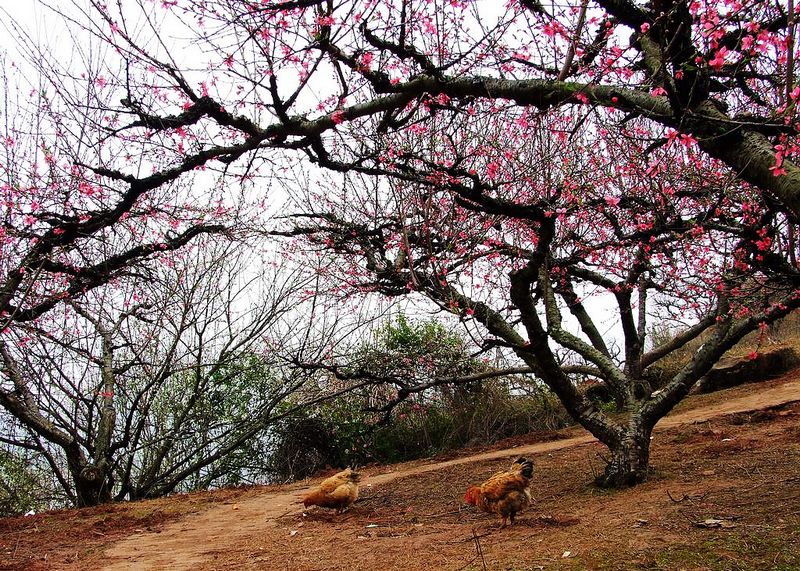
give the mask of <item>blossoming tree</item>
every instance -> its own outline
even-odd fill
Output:
[[[98,268],[72,269],[38,253],[67,251],[71,239],[125,222],[141,202],[167,196],[192,177],[215,197],[233,186],[258,194],[281,182],[305,218],[281,232],[308,235],[318,247],[346,255],[342,265],[328,270],[340,291],[420,292],[449,310],[479,322],[488,342],[504,344],[551,387],[580,422],[613,450],[602,482],[613,486],[645,478],[651,428],[736,339],[796,307],[794,225],[800,212],[800,172],[797,165],[794,3],[729,0],[573,0],[552,6],[533,0],[488,1],[328,0],[167,0],[140,7],[89,0],[61,9],[69,26],[87,36],[102,58],[34,58],[49,82],[45,107],[57,117],[79,117],[101,137],[74,128],[57,131],[60,148],[92,150],[56,164],[63,178],[114,190],[114,197],[102,200],[102,214],[71,212],[71,201],[54,203],[38,217],[31,254],[4,268],[0,310],[8,321],[34,315],[92,285]],[[650,376],[659,356],[705,329],[711,337],[686,368],[656,392]],[[690,326],[672,344],[646,352],[646,317],[666,301]],[[587,372],[611,386],[627,416],[622,422],[607,417],[575,388],[571,373]],[[589,314],[592,293],[608,291],[616,302],[624,343],[617,356]],[[38,306],[19,303],[38,288],[69,278],[70,282]],[[21,225],[34,206],[13,196],[9,211]],[[185,233],[164,234],[155,244],[178,247]],[[104,261],[102,268],[126,265],[125,256]],[[565,326],[564,311],[572,312],[578,330]],[[92,86],[85,98],[74,97],[76,86]],[[326,184],[315,168],[332,173]],[[48,148],[36,147],[46,165]]]

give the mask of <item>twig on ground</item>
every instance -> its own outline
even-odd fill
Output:
[[[481,560],[484,571],[486,571],[487,567],[485,559],[483,554],[481,545],[479,539],[479,537],[476,532],[474,527],[472,530],[477,553]]]
[[[669,490],[667,490],[667,494],[670,499],[673,503],[680,503],[684,501],[689,499],[688,495],[684,493],[682,497],[678,499],[674,498]]]
[[[12,554],[11,557],[12,560],[16,558],[16,555],[21,538],[22,530],[18,530],[17,536],[14,549]]]
[[[432,518],[450,515],[462,513],[462,510],[458,509],[456,510],[446,511],[433,514],[416,514],[420,517],[428,518]]]

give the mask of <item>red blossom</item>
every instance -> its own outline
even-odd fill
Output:
[[[345,120],[345,114],[343,110],[336,110],[330,116],[332,121],[337,125],[343,123]]]

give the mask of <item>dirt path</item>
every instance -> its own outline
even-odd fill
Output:
[[[307,490],[307,485],[299,484],[285,492],[269,492],[243,500],[236,504],[225,504],[188,517],[156,532],[134,534],[105,551],[106,570],[135,569],[160,569],[181,570],[214,568],[214,560],[228,552],[236,551],[238,546],[276,526],[276,519],[291,514],[299,514],[303,509],[299,502]],[[752,394],[674,414],[664,419],[658,424],[656,432],[678,425],[704,421],[715,416],[761,409],[800,400],[800,378]],[[395,480],[457,465],[521,455],[535,455],[595,441],[589,434],[576,437],[488,452],[447,461],[398,467],[395,471],[372,475],[367,474],[365,485],[380,486]]]

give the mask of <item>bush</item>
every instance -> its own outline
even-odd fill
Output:
[[[458,378],[490,370],[489,364],[472,356],[465,339],[434,320],[413,324],[401,314],[395,320],[384,323],[371,341],[356,347],[347,371],[349,377],[374,379],[371,385],[337,399],[325,402],[285,420],[273,430],[274,446],[270,467],[283,479],[293,479],[306,476],[325,466],[338,467],[371,463],[396,463],[463,447],[490,444],[499,440],[537,430],[550,430],[566,426],[571,420],[556,397],[541,384],[530,384],[525,377],[508,377],[500,380],[433,386],[431,380],[437,378]],[[395,401],[401,388],[410,392],[399,404]],[[390,416],[377,411],[394,405]]]
[[[275,444],[270,467],[285,480],[305,477],[324,467],[356,466],[373,462],[394,463],[415,459],[465,447],[491,444],[503,439],[541,430],[554,430],[573,423],[554,394],[544,388],[537,388],[526,394],[512,394],[504,382],[494,382],[454,389],[433,402],[426,404],[410,401],[400,404],[387,424],[380,424],[381,418],[365,410],[365,400],[353,394],[327,403],[281,423],[274,432]]]
[[[0,516],[10,516],[23,514],[31,510],[38,512],[49,508],[48,496],[52,493],[43,476],[32,463],[32,459],[14,454],[7,450],[0,450]]]

